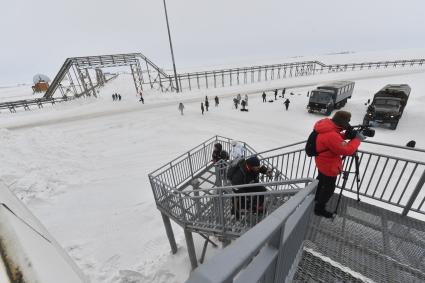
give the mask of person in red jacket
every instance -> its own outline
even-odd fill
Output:
[[[315,124],[314,129],[318,134],[316,140],[316,150],[318,154],[315,158],[316,165],[318,170],[318,174],[317,178],[319,182],[315,197],[315,205],[314,214],[328,218],[334,217],[332,213],[326,210],[326,205],[333,194],[335,190],[337,176],[342,172],[342,156],[349,156],[354,154],[361,143],[365,138],[360,132],[351,131],[349,123],[351,118],[351,113],[346,111],[337,111],[331,119],[327,118],[320,120]],[[351,139],[348,143],[345,139]]]

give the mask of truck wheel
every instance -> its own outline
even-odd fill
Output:
[[[308,112],[309,113],[313,113],[313,110],[309,109]]]
[[[395,130],[397,128],[398,122],[399,121],[394,121],[396,122],[392,122],[390,125],[390,129]]]
[[[333,106],[329,106],[327,109],[327,111],[325,113],[326,116],[330,116],[332,112],[334,107]]]
[[[344,107],[345,106],[347,102],[347,98],[345,99],[344,99],[342,103],[342,107]]]

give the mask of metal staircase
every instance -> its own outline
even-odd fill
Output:
[[[192,237],[193,232],[201,234],[206,240],[202,254],[201,263],[211,234],[216,236],[226,244],[233,243],[195,271],[187,282],[262,282],[290,282],[372,282],[423,282],[425,278],[425,222],[414,218],[425,219],[425,192],[422,190],[425,180],[425,159],[425,151],[375,142],[364,142],[359,152],[361,179],[359,186],[360,203],[354,199],[357,192],[355,175],[351,176],[347,180],[338,215],[333,222],[311,215],[312,195],[317,184],[313,179],[316,174],[314,159],[306,156],[302,142],[258,153],[245,143],[247,155],[258,154],[262,164],[273,169],[273,179],[263,179],[260,184],[267,188],[267,192],[233,193],[239,186],[227,185],[224,176],[227,164],[221,161],[213,165],[210,160],[214,143],[220,142],[225,150],[230,149],[230,139],[216,136],[154,171],[149,176],[157,206],[162,215],[173,253],[177,249],[170,223],[170,218],[184,229],[192,268],[197,268],[197,259]],[[260,210],[256,204],[261,197],[265,200]],[[346,159],[343,166],[348,171],[350,162]],[[343,181],[340,177],[337,181],[337,187],[341,188]],[[321,265],[327,266],[325,271],[316,270]],[[335,207],[335,196],[329,206]],[[245,203],[243,209],[239,209],[240,203]],[[390,151],[391,155],[380,153]]]

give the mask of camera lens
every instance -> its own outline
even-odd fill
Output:
[[[373,129],[368,128],[364,128],[362,132],[363,135],[369,137],[374,137],[375,133],[375,130]]]

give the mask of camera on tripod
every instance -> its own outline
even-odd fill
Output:
[[[367,137],[374,137],[375,133],[375,130],[365,125],[356,125],[354,126],[349,126],[347,130],[348,131],[355,131],[360,133]]]

